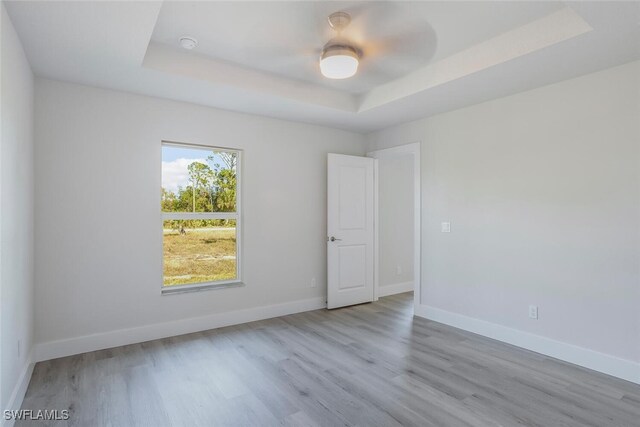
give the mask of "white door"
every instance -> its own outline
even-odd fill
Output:
[[[327,226],[328,284],[328,294],[327,305],[329,309],[350,305],[374,301],[374,167],[376,160],[371,158],[333,154],[328,154],[328,222]]]

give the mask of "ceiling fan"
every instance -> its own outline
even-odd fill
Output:
[[[348,12],[343,10],[332,13],[327,18],[329,25],[337,34],[323,46],[320,54],[319,63],[321,74],[328,79],[346,79],[355,75],[359,69],[366,66],[367,72],[381,73],[389,75],[400,75],[407,69],[411,69],[414,64],[424,63],[433,55],[437,42],[435,34],[429,24],[418,17],[407,17],[406,10],[404,17],[399,4],[391,2],[365,2],[349,7]],[[357,16],[357,21],[352,21],[352,16]],[[343,34],[349,34],[346,38]]]
[[[351,77],[356,74],[362,52],[350,42],[341,36],[341,32],[351,21],[351,16],[345,12],[334,12],[328,16],[329,25],[337,32],[337,36],[328,41],[323,48],[320,58],[320,69],[322,74],[326,77],[332,79],[343,79]]]
[[[437,42],[433,29],[425,19],[417,14],[411,15],[411,8],[402,2],[370,1],[342,3],[344,7],[337,10],[334,5],[339,2],[296,2],[296,7],[291,9],[290,14],[268,16],[258,25],[253,27],[241,50],[247,64],[261,64],[263,69],[277,74],[281,73],[305,80],[318,76],[338,87],[368,87],[374,82],[384,82],[398,77],[428,61],[434,53]],[[344,83],[361,74],[364,78],[352,86]]]

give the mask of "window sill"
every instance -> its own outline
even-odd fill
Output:
[[[242,282],[237,280],[237,282],[217,283],[206,283],[194,285],[187,285],[167,287],[163,287],[161,290],[161,295],[170,295],[186,293],[206,291],[209,290],[217,290],[224,289],[242,287],[246,285]]]

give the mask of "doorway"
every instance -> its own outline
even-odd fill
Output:
[[[376,298],[410,291],[414,291],[414,307],[421,302],[421,269],[420,246],[421,224],[420,159],[420,142],[369,152],[367,156],[378,160],[376,202],[377,206],[375,248],[376,266],[374,292]]]

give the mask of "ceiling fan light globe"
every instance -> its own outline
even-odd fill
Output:
[[[359,62],[358,56],[353,49],[346,47],[344,48],[325,49],[320,60],[320,69],[323,76],[332,79],[345,79],[351,77],[356,74],[358,68]]]

